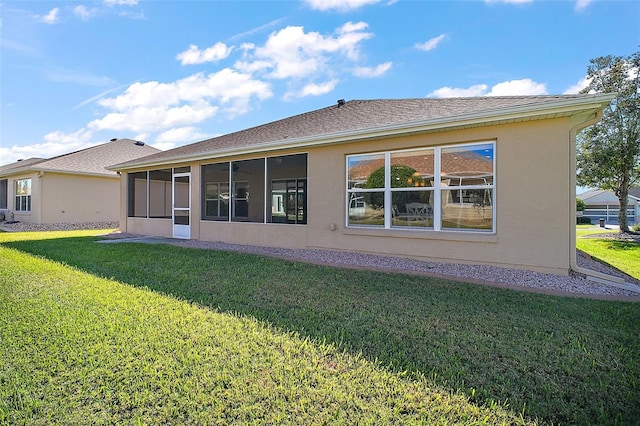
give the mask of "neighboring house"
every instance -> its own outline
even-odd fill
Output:
[[[598,121],[613,95],[582,95],[338,101],[338,104],[249,129],[187,145],[110,167],[122,173],[120,230],[130,233],[276,247],[332,249],[413,257],[427,260],[487,264],[563,274],[577,268],[575,244],[575,136],[581,129]]]
[[[109,165],[150,155],[161,151],[143,143],[127,139],[116,139],[107,143],[48,159],[38,158],[31,158],[0,166],[0,211],[6,212],[6,218],[12,218],[17,221],[36,223],[69,223],[107,221],[112,222],[119,222],[120,179],[117,172],[105,168]]]
[[[597,223],[601,219],[605,219],[606,224],[618,224],[619,205],[619,201],[616,195],[611,191],[597,189],[587,191],[578,195],[585,203],[586,207],[583,215],[592,219],[592,223]],[[640,187],[630,188],[628,199],[627,219],[629,225],[636,223],[640,223]]]

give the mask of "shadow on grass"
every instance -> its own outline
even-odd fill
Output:
[[[93,237],[7,243],[3,245],[61,262],[93,274],[166,294],[216,310],[247,315],[320,342],[332,343],[344,350],[378,362],[393,371],[406,371],[415,376],[422,375],[452,390],[463,390],[477,402],[488,405],[495,401],[508,404],[512,410],[546,422],[578,424],[624,424],[640,417],[640,406],[637,389],[640,384],[640,344],[637,335],[640,313],[638,304],[553,297],[413,276],[327,267],[240,253],[132,243],[98,244]]]

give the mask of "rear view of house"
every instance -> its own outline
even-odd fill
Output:
[[[612,95],[567,95],[432,99],[352,100],[248,129],[169,150],[110,167],[121,172],[121,230],[131,233],[288,248],[321,248],[402,256],[437,261],[494,265],[565,274],[576,266],[575,233],[575,138],[578,131],[598,121]]]
[[[118,162],[134,160],[160,151],[141,142],[128,139],[117,139],[100,145],[48,159],[40,158],[31,158],[0,166],[0,211],[4,212],[6,217],[18,221],[35,223],[119,222],[119,175],[105,167]]]

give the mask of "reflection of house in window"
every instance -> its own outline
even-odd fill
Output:
[[[493,142],[443,147],[425,148],[402,151],[347,156],[348,225],[363,225],[389,228],[406,227],[440,230],[445,229],[493,230],[493,199],[494,147]],[[438,165],[440,179],[435,178]],[[385,205],[385,200],[390,200],[390,205]]]

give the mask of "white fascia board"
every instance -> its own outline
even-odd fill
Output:
[[[125,168],[120,168],[117,164],[107,168],[116,171],[147,167],[166,166],[170,164],[199,161],[215,158],[221,158],[262,152],[336,144],[389,137],[448,130],[464,127],[475,127],[509,121],[528,121],[547,116],[560,115],[568,116],[587,111],[597,111],[605,107],[615,96],[611,94],[597,94],[587,98],[570,98],[552,102],[524,105],[508,108],[441,118],[416,121],[334,133],[279,140],[249,145],[238,148],[232,148],[166,158],[156,161],[135,163]]]

